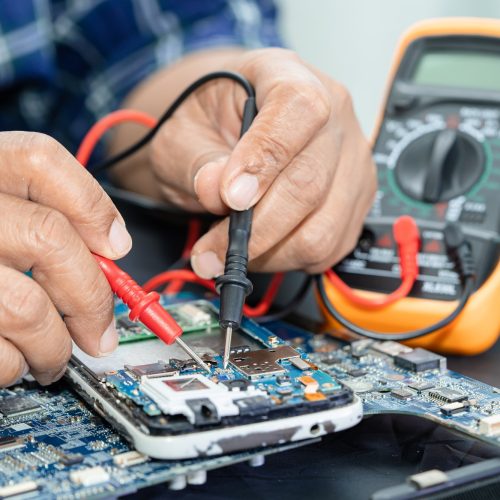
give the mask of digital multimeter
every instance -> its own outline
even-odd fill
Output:
[[[411,344],[449,353],[475,354],[488,348],[497,340],[500,329],[500,267],[499,263],[500,237],[500,20],[455,18],[424,21],[413,26],[400,41],[391,73],[389,89],[377,128],[374,144],[374,159],[378,169],[379,189],[359,242],[353,253],[336,266],[336,272],[346,283],[369,298],[395,290],[400,282],[398,258],[391,231],[393,220],[406,213],[416,219],[420,232],[419,275],[408,297],[378,310],[367,309],[354,305],[329,283],[325,283],[329,299],[343,316],[361,326],[375,331],[398,332],[426,327],[446,316],[456,307],[461,291],[460,281],[444,247],[443,228],[447,222],[457,222],[472,246],[477,274],[475,291],[460,316],[447,329],[407,342]]]

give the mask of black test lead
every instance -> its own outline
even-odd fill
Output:
[[[220,305],[219,322],[222,329],[225,333],[225,343],[223,359],[223,368],[227,368],[231,346],[231,340],[233,331],[239,328],[241,322],[244,303],[246,298],[252,291],[253,287],[251,281],[247,278],[248,258],[248,245],[250,237],[253,214],[253,208],[242,211],[231,211],[228,235],[228,247],[226,255],[224,274],[216,278],[216,288],[220,296]],[[251,125],[257,113],[255,97],[249,96],[244,105],[240,138],[244,135]]]

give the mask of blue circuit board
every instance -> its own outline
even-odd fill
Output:
[[[24,384],[7,389],[0,389],[0,407],[3,411],[0,421],[0,498],[74,499],[87,498],[106,498],[120,496],[150,485],[168,482],[176,486],[179,479],[198,484],[205,471],[268,454],[293,448],[301,444],[294,444],[227,455],[213,458],[178,461],[153,460],[134,451],[128,443],[63,384],[47,389]]]
[[[306,443],[243,452],[213,458],[178,461],[153,460],[134,451],[128,443],[98,415],[90,409],[63,383],[46,389],[27,382],[8,389],[0,389],[0,498],[32,498],[51,499],[102,498],[123,495],[147,486],[167,482],[174,485],[179,478],[195,481],[208,470],[251,459],[259,455],[281,451]],[[246,320],[243,325],[247,335],[263,348],[293,346],[310,366],[305,370],[285,363],[289,383],[277,384],[277,377],[257,378],[254,383],[266,390],[278,401],[284,399],[292,403],[304,397],[303,384],[295,384],[297,379],[309,373],[326,394],[329,387],[324,384],[333,384],[333,390],[347,385],[363,400],[365,414],[400,413],[421,416],[500,447],[500,390],[446,369],[440,358],[432,358],[440,366],[419,371],[399,365],[394,361],[400,350],[397,345],[367,341],[347,342],[331,336],[314,334],[282,322],[270,323],[264,328]],[[146,408],[152,401],[137,392],[137,380],[125,368],[107,375],[109,383],[130,398],[145,397],[136,402],[148,412],[155,412],[154,407]],[[233,380],[241,379],[241,373],[234,368],[222,372],[220,354],[213,351],[212,375]],[[178,305],[190,296],[163,301],[169,307]],[[118,304],[117,316],[123,316],[126,310]],[[198,340],[203,340],[203,329]]]
[[[256,372],[250,376],[232,362],[224,369],[222,353],[215,348],[206,353],[210,368],[209,378],[216,383],[238,384],[250,380],[253,386],[269,395],[271,405],[282,408],[308,404],[314,405],[330,396],[340,392],[345,393],[345,388],[335,378],[307,361],[308,354],[299,347],[293,351],[294,357],[298,355],[301,361],[297,367],[297,359],[280,359],[276,367],[280,372],[272,373],[263,368],[260,374]],[[184,340],[189,343],[193,341],[192,334],[200,331],[204,336],[213,333],[220,335],[218,328],[218,313],[216,305],[204,300],[192,300],[188,303],[191,308],[185,310],[186,302],[178,297],[162,296],[161,303],[181,325],[185,331]],[[153,400],[144,393],[141,387],[141,377],[136,375],[129,367],[118,367],[118,369],[104,372],[103,381],[120,397],[124,396],[137,405],[149,416],[158,416],[162,413]],[[243,342],[252,342],[253,350],[247,344],[234,347],[236,352],[240,347],[242,356],[251,355],[251,351],[268,349],[279,354],[280,349],[290,349],[290,343],[281,339],[269,330],[247,319],[243,319],[241,330],[244,334]],[[120,338],[126,338],[125,343],[136,342],[146,343],[154,341],[144,326],[136,325],[131,329],[127,322],[128,309],[118,302],[115,312],[118,325],[124,325],[119,330]],[[197,374],[208,375],[193,362],[179,369],[183,376]],[[317,390],[311,391],[311,387],[317,385]],[[200,345],[194,345],[195,351]]]
[[[328,334],[312,334],[300,328],[279,322],[266,324],[271,331],[309,354],[309,358],[325,371],[350,388],[362,399],[364,416],[388,413],[414,415],[432,420],[444,426],[500,447],[500,389],[459,374],[446,368],[446,359],[426,351],[421,353],[415,366],[405,367],[398,364],[399,356],[403,363],[409,358],[414,350],[395,342],[377,342],[369,340],[361,340],[349,343]],[[429,360],[439,367],[431,369],[422,369]]]

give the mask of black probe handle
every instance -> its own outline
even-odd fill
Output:
[[[253,208],[242,211],[231,211],[228,236],[228,247],[226,255],[224,274],[216,279],[216,288],[220,295],[220,309],[219,318],[221,326],[226,327],[238,328],[241,322],[245,298],[252,292],[253,288],[251,281],[247,278],[248,256],[248,247],[251,231],[253,212]],[[249,96],[244,105],[240,138],[250,127],[257,113],[255,98]]]

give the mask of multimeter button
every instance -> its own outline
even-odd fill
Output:
[[[484,155],[481,145],[471,137],[454,129],[446,129],[426,134],[412,142],[405,148],[398,159],[395,171],[397,181],[402,190],[412,198],[430,203],[449,200],[466,192],[478,181],[483,171]]]
[[[486,216],[486,211],[480,212],[463,210],[459,218],[459,221],[463,223],[470,223],[481,224],[484,220]]]

